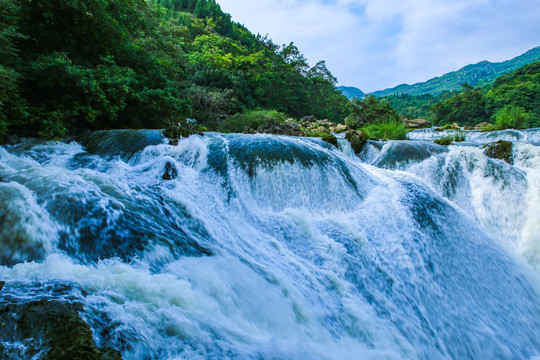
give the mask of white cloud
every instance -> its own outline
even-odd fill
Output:
[[[231,14],[234,20],[244,24],[255,33],[268,34],[278,44],[294,42],[312,63],[324,59],[342,84],[357,86],[365,91],[373,91],[406,82],[410,83],[423,81],[480,60],[501,61],[516,56],[534,46],[540,45],[540,8],[535,0],[296,0],[218,0],[223,9]]]

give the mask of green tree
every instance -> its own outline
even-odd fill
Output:
[[[400,118],[396,111],[391,106],[386,100],[380,100],[373,95],[368,95],[362,100],[354,99],[349,103],[350,113],[346,120],[346,124],[351,127],[357,129],[370,123],[396,122],[397,123],[401,122]]]
[[[473,126],[479,123],[489,121],[490,115],[487,108],[487,101],[485,95],[480,89],[476,89],[467,84],[462,84],[463,91],[447,99],[436,104],[432,108],[437,124],[456,123],[466,126]]]

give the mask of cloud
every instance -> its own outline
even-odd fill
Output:
[[[365,91],[373,91],[403,83],[411,83],[423,81],[481,60],[500,61],[512,58],[529,49],[540,44],[540,8],[534,0],[311,0],[217,0],[223,9],[255,33],[268,34],[275,43],[281,44],[293,41],[313,64],[322,59],[327,60],[328,67],[338,78],[341,84],[357,86]]]

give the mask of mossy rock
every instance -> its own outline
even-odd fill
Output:
[[[338,147],[338,142],[337,137],[331,134],[327,134],[323,136],[322,135],[322,140],[333,145],[333,146]]]
[[[120,352],[112,348],[99,348],[93,340],[91,327],[80,318],[78,311],[82,311],[82,307],[74,304],[68,304],[57,301],[41,300],[20,304],[11,304],[0,307],[0,341],[22,341],[26,339],[36,339],[40,349],[35,349],[36,353],[43,349],[48,349],[42,360],[122,360]]]
[[[503,160],[509,164],[513,166],[513,143],[509,141],[501,140],[493,143],[490,143],[482,147],[485,149],[484,154],[490,158]]]
[[[349,141],[354,152],[357,154],[361,152],[368,139],[367,135],[363,132],[358,130],[349,130],[344,138]]]

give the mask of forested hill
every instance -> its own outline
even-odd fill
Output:
[[[232,21],[230,15],[223,12],[214,0],[87,0],[83,1],[49,0],[0,0],[0,134],[15,133],[26,135],[63,136],[77,129],[144,128],[162,128],[166,123],[190,116],[209,128],[216,128],[225,116],[253,109],[274,109],[294,117],[309,115],[336,121],[345,119],[348,101],[335,86],[336,80],[321,60],[312,67],[294,44],[278,46],[267,38],[252,34],[248,29]]]
[[[473,86],[480,86],[490,84],[497,78],[503,75],[533,62],[540,60],[540,47],[536,47],[513,59],[498,63],[492,63],[487,61],[483,61],[476,64],[469,65],[457,71],[451,72],[440,77],[434,78],[425,82],[412,85],[403,84],[392,88],[374,92],[374,95],[380,97],[396,94],[419,95],[428,94],[437,95],[445,91],[452,91],[461,89],[460,84],[467,83]]]
[[[355,87],[339,86],[338,88],[342,93],[345,96],[349,99],[357,98],[360,99],[364,98],[365,94],[364,92],[359,89]]]

